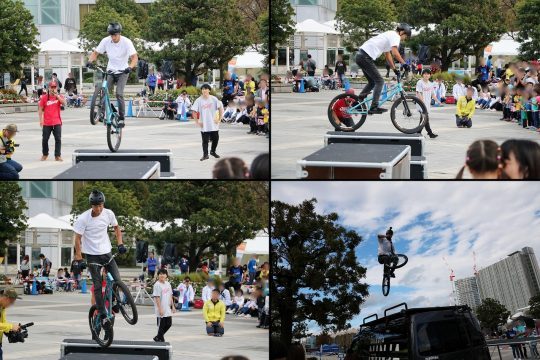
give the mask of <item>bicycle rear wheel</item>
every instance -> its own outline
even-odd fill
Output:
[[[90,121],[93,126],[101,119],[103,122],[104,118],[104,109],[102,105],[104,96],[104,90],[100,87],[96,86],[92,99],[90,107]]]
[[[391,120],[395,127],[401,132],[408,134],[420,133],[426,123],[428,114],[425,104],[417,97],[409,95],[405,95],[398,98],[392,105],[390,113]]]
[[[408,261],[408,257],[406,255],[402,254],[396,254],[396,255],[399,259],[398,264],[393,268],[395,269],[400,268],[406,265]]]
[[[385,274],[383,275],[382,288],[382,292],[384,296],[387,296],[389,294],[390,288],[390,276]]]
[[[122,137],[122,128],[118,127],[118,122],[117,117],[118,116],[114,115],[111,120],[112,124],[107,124],[107,140],[108,146],[111,152],[115,152],[119,149]]]
[[[127,287],[123,282],[115,282],[113,285],[113,307],[117,306],[122,314],[125,320],[131,325],[135,325],[138,320],[138,312],[134,301],[130,291]]]
[[[327,114],[330,122],[336,131],[354,131],[361,127],[367,118],[367,113],[368,109],[365,103],[358,105],[361,102],[358,96],[350,94],[340,94],[332,99],[328,107]],[[349,108],[355,107],[354,112],[361,112],[364,114],[350,114],[350,118],[338,119],[334,110],[334,104],[339,101],[342,104],[337,106],[341,112],[346,112]]]
[[[106,327],[102,327],[102,322],[100,318],[99,312],[96,305],[93,305],[89,311],[89,324],[91,331],[93,340],[97,342],[101,347],[106,347],[110,346],[113,340],[113,322],[111,321],[110,325]]]

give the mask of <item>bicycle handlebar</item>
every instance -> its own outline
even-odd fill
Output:
[[[92,263],[88,263],[88,265],[95,265],[101,267],[103,267],[111,263],[111,262],[115,257],[119,255],[119,253],[115,253],[117,254],[113,254],[111,258],[108,262],[104,264]]]

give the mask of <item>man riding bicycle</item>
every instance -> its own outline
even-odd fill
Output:
[[[386,235],[378,234],[378,261],[380,264],[384,264],[384,273],[385,275],[389,274],[391,278],[395,276],[393,271],[399,260],[395,253],[394,247],[392,241],[393,231],[391,226],[386,232]]]
[[[373,89],[373,99],[368,114],[381,114],[388,110],[379,107],[379,100],[384,83],[384,81],[375,64],[375,60],[384,53],[387,62],[398,76],[399,72],[395,66],[393,56],[402,64],[406,64],[399,52],[400,41],[405,40],[408,36],[410,39],[412,29],[410,25],[402,23],[397,26],[396,31],[386,31],[368,40],[362,44],[356,57],[356,62],[361,69],[368,80],[368,83],[359,95],[360,99],[365,98]]]
[[[124,97],[124,89],[130,73],[136,68],[138,61],[138,56],[131,40],[120,35],[122,31],[122,26],[116,22],[108,24],[107,32],[111,35],[103,39],[90,56],[86,67],[90,67],[92,62],[96,61],[98,55],[106,53],[108,57],[107,71],[111,71],[113,74],[108,84],[110,90],[115,83],[117,84],[116,93],[116,97],[118,101],[119,121],[119,127],[124,127],[125,104]],[[130,62],[128,67],[128,57]]]
[[[91,263],[104,265],[106,269],[113,277],[115,281],[120,281],[120,274],[116,263],[111,254],[112,246],[107,231],[110,224],[114,229],[118,246],[118,252],[123,255],[127,250],[123,244],[122,238],[122,234],[113,211],[104,208],[105,196],[101,191],[93,190],[89,196],[89,200],[91,208],[80,215],[75,222],[73,227],[75,234],[75,260],[82,260],[81,249],[81,241],[82,243],[82,253],[86,254],[86,259],[89,264],[89,269],[94,287],[94,296],[96,305],[98,308],[105,326],[110,325],[110,322],[107,316],[102,293],[102,282],[101,267]]]

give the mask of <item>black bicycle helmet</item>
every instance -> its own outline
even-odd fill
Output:
[[[91,205],[97,205],[103,203],[105,203],[105,196],[101,191],[97,190],[93,190],[89,196],[89,200]]]
[[[118,34],[122,32],[122,26],[117,22],[113,22],[108,24],[107,32],[111,35]]]
[[[412,28],[409,24],[405,23],[400,23],[397,27],[397,29],[395,29],[399,32],[400,31],[404,31],[406,35],[410,38],[412,33]]]

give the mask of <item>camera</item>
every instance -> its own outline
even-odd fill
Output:
[[[23,325],[20,326],[20,330],[18,331],[11,331],[6,334],[7,337],[10,344],[11,343],[24,342],[25,340],[28,336],[28,332],[27,328],[34,325],[34,323],[32,322],[27,324]]]
[[[19,147],[19,144],[15,144],[13,140],[8,140],[5,144],[5,150],[6,154],[10,154],[14,152],[15,148],[15,147]]]

